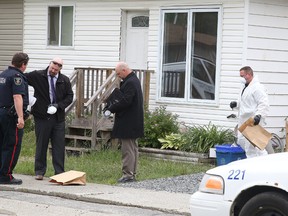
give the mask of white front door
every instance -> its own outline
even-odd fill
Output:
[[[129,67],[133,69],[147,69],[147,55],[148,39],[149,17],[148,12],[144,11],[127,11],[126,14],[126,31],[122,32],[122,34],[124,37],[122,41],[122,54],[121,58],[128,63]]]

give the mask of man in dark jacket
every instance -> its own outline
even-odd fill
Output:
[[[47,158],[46,158],[49,141],[51,138],[52,154],[52,159],[55,175],[64,172],[65,151],[65,108],[71,104],[73,100],[73,92],[69,78],[61,73],[60,71],[63,65],[63,60],[60,58],[54,58],[46,69],[31,72],[25,74],[28,80],[28,84],[34,88],[34,95],[37,100],[33,106],[31,112],[33,114],[35,123],[36,144],[35,167],[36,180],[42,180],[47,168]]]
[[[120,90],[122,94],[118,99],[107,108],[107,110],[115,114],[115,121],[112,132],[112,138],[118,138],[121,145],[122,159],[122,170],[123,176],[117,181],[120,183],[135,181],[135,177],[137,168],[138,158],[138,147],[137,138],[144,136],[144,119],[143,100],[143,96],[140,82],[135,73],[131,70],[127,64],[123,62],[119,62],[116,66],[115,70],[117,75],[122,79],[120,86]]]

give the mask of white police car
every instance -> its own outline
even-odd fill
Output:
[[[287,152],[240,160],[208,170],[204,176],[199,186],[198,191],[191,196],[190,205],[191,216],[277,216],[288,216],[288,152]]]

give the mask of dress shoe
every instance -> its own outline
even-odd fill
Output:
[[[133,182],[137,180],[133,177],[120,177],[122,178],[118,179],[118,183],[122,183]]]
[[[36,175],[35,178],[37,180],[43,180],[43,176],[41,175]]]
[[[20,179],[13,178],[12,180],[8,181],[0,182],[0,184],[6,184],[17,185],[21,185],[22,184],[22,180]]]

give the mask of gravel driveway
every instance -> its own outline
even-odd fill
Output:
[[[138,188],[142,188],[159,191],[166,191],[170,192],[183,193],[192,194],[197,186],[200,182],[204,174],[205,173],[196,173],[198,174],[184,175],[175,177],[163,178],[151,180],[139,181],[127,183],[118,184],[119,186],[126,187]]]

